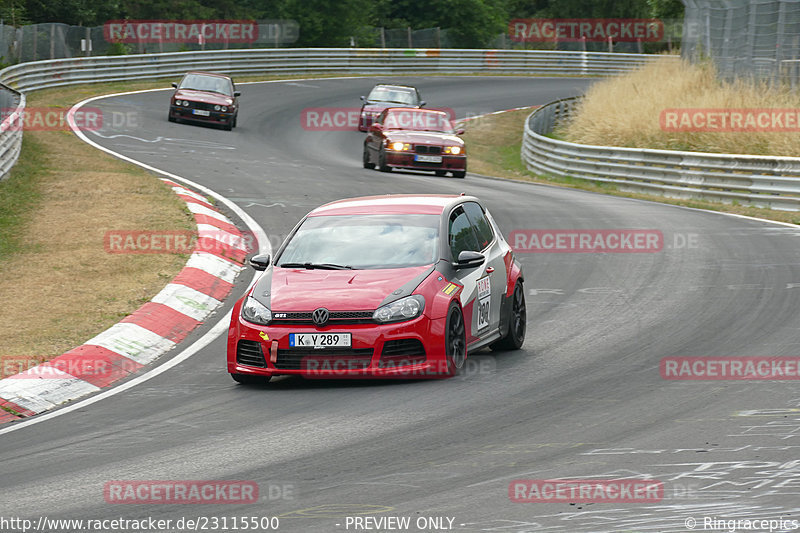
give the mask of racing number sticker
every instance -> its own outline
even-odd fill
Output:
[[[478,298],[477,330],[481,330],[489,326],[490,308],[490,298],[491,294],[490,283],[490,278],[487,276],[477,280]]]

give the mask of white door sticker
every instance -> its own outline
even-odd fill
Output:
[[[478,298],[478,307],[477,328],[479,331],[489,326],[490,322],[490,303],[491,297],[490,278],[487,276],[477,280]]]

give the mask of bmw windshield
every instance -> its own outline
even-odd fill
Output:
[[[410,214],[406,215],[336,215],[308,217],[286,245],[274,264],[291,268],[305,265],[309,268],[383,269],[412,267],[433,264],[437,259],[440,216]]]

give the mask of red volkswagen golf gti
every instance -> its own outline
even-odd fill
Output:
[[[412,378],[453,376],[462,368],[469,353],[487,345],[494,349],[518,349],[525,341],[526,311],[521,267],[491,216],[475,197],[440,195],[391,195],[341,200],[318,207],[299,222],[272,258],[267,255],[254,256],[249,264],[263,273],[233,309],[227,345],[227,369],[235,381],[242,383],[260,383],[275,375],[290,374],[311,377],[389,377]]]
[[[465,177],[467,168],[467,159],[464,141],[459,136],[464,130],[454,130],[447,113],[443,111],[418,109],[388,108],[382,112],[368,130],[363,149],[363,168],[371,169],[376,167],[383,172],[387,172],[394,168],[434,171],[437,176],[443,176],[450,171],[454,177],[461,178]]]

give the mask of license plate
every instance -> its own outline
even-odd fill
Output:
[[[289,335],[289,343],[290,347],[306,347],[317,348],[340,347],[351,347],[351,333],[293,333]]]
[[[415,155],[415,161],[419,162],[438,163],[442,162],[442,156],[422,155]]]
[[[197,109],[193,109],[192,112],[195,115],[206,116],[210,116],[210,111],[206,110]]]

